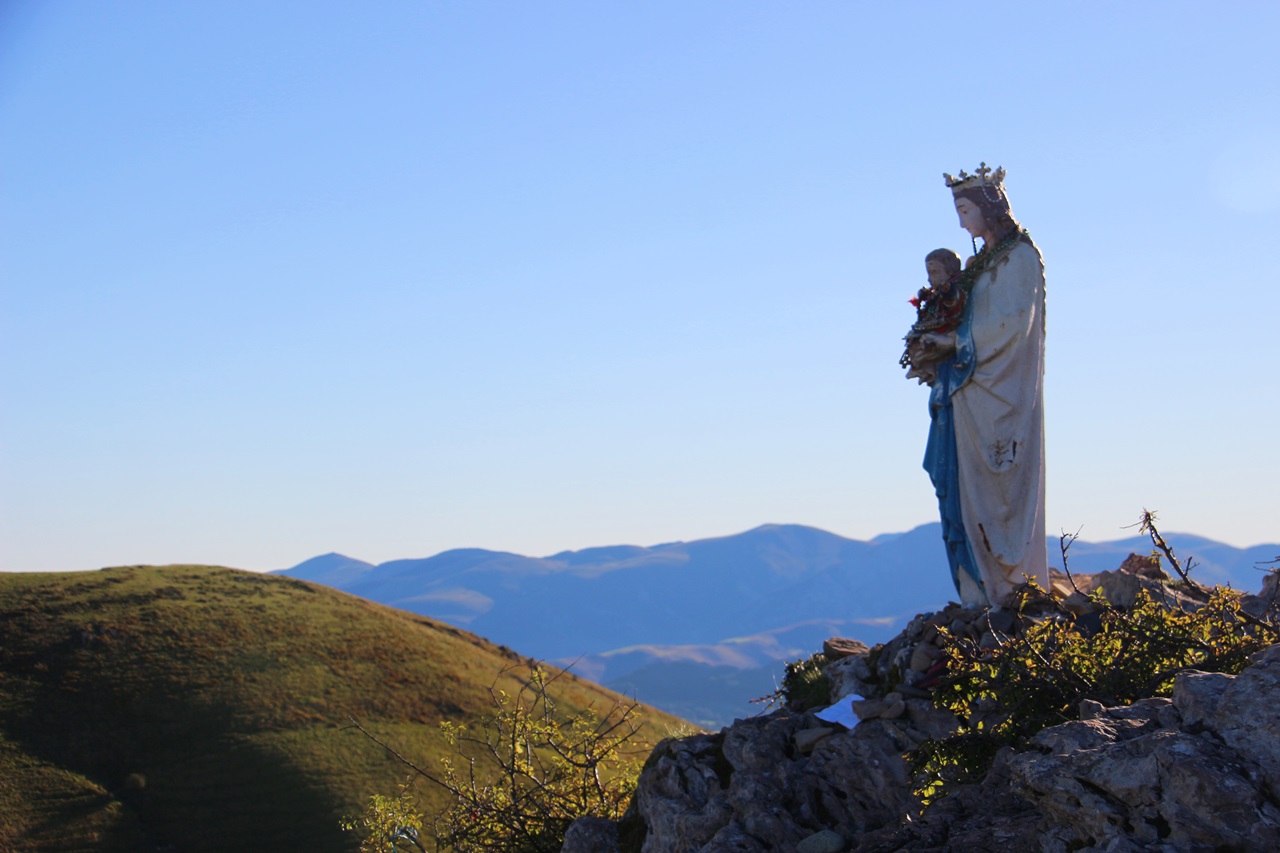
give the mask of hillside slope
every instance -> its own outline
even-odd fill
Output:
[[[391,793],[403,772],[379,747],[344,727],[352,716],[426,767],[446,750],[436,727],[442,719],[465,721],[489,710],[489,686],[513,687],[526,662],[509,650],[430,619],[384,607],[312,583],[221,568],[175,566],[117,568],[79,574],[0,574],[0,850],[354,851],[357,841],[337,828],[340,816],[356,812],[371,792]],[[608,708],[618,697],[590,683],[570,676],[557,681],[556,698],[563,709]],[[654,712],[647,716],[654,740],[679,721]]]

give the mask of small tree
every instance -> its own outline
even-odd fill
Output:
[[[416,837],[423,820],[406,804],[409,787],[421,778],[448,791],[450,804],[431,824],[436,851],[516,853],[554,853],[562,847],[565,831],[578,817],[593,816],[619,820],[634,790],[642,763],[640,755],[626,749],[639,733],[640,713],[639,703],[617,703],[601,716],[592,709],[569,715],[558,714],[548,688],[562,673],[549,677],[542,668],[530,662],[528,674],[514,696],[498,688],[497,681],[489,688],[494,710],[472,726],[443,721],[441,731],[454,752],[442,759],[439,774],[422,770],[353,721],[353,726],[388,750],[412,772],[399,798],[372,798],[363,815],[344,824],[349,829],[363,828],[367,834],[361,851],[382,853],[406,842],[423,849]]]
[[[425,850],[419,842],[423,823],[422,817],[418,812],[413,793],[412,776],[401,785],[397,795],[392,797],[376,794],[371,797],[365,809],[359,817],[346,818],[341,823],[343,830],[363,832],[364,838],[361,845],[361,853],[381,853],[398,850],[401,844],[411,845],[418,850]]]

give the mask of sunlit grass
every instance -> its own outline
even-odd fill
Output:
[[[181,850],[352,850],[355,844],[337,828],[340,816],[358,811],[372,792],[393,792],[402,772],[374,743],[344,728],[352,716],[425,766],[447,750],[437,723],[446,719],[465,721],[488,709],[494,679],[515,689],[520,669],[498,676],[520,660],[515,654],[450,626],[295,580],[213,567],[118,567],[88,574],[0,574],[0,850],[36,850],[49,832],[94,839],[84,850],[134,850],[140,833],[148,845],[175,843]],[[614,695],[572,677],[557,681],[557,698],[566,710],[613,703]],[[652,711],[653,741],[676,720]]]

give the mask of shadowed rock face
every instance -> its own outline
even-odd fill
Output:
[[[666,743],[655,752],[641,778],[634,809],[646,826],[645,851],[793,850],[810,836],[831,829],[845,838],[895,821],[910,806],[908,769],[901,755],[914,744],[900,727],[878,721],[817,740],[807,756],[797,746],[798,736],[824,725],[810,715],[782,712],[739,722],[719,734]]]
[[[718,733],[663,742],[650,758],[622,834],[628,853],[716,853],[814,849],[882,853],[902,851],[1018,850],[1041,851],[1272,851],[1280,848],[1280,645],[1258,654],[1239,676],[1191,672],[1178,676],[1171,699],[1148,699],[1115,709],[1088,702],[1081,719],[1041,731],[1024,753],[1003,752],[983,782],[963,787],[907,823],[902,819],[915,810],[903,753],[952,724],[925,699],[905,698],[906,712],[896,717],[866,720],[851,730],[820,721],[811,714],[783,711],[735,723]],[[618,851],[622,846],[566,846],[565,853]]]

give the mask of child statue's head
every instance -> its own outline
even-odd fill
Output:
[[[961,272],[962,264],[959,255],[950,249],[941,248],[931,251],[926,257],[926,270],[929,283],[935,290],[940,288],[949,280]]]

